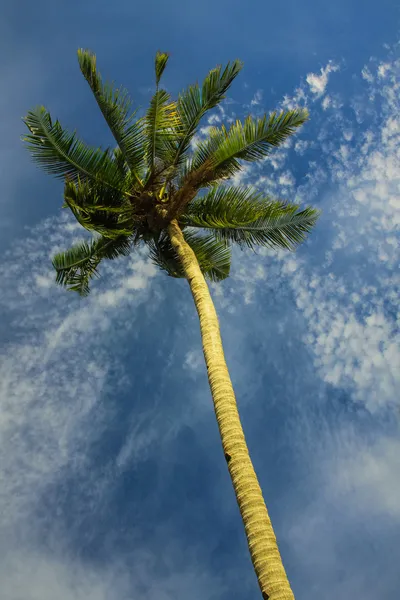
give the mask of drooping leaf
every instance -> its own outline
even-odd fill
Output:
[[[134,230],[136,223],[135,215],[131,202],[117,191],[102,185],[80,180],[76,183],[72,181],[66,180],[64,190],[64,196],[65,206],[70,208],[76,219],[86,230],[99,232],[103,237],[114,239],[123,235],[130,235]]]
[[[110,240],[102,237],[94,239],[89,242],[83,241],[64,252],[59,253],[53,257],[52,263],[56,271],[56,283],[66,287],[71,291],[76,291],[82,296],[88,295],[90,290],[89,285],[90,279],[98,275],[97,267],[103,259],[114,259],[120,256],[125,256],[129,254],[132,242],[125,235],[118,238]]]
[[[225,243],[217,241],[213,236],[201,236],[189,231],[183,232],[186,241],[195,253],[197,259],[201,269],[206,278],[212,281],[221,281],[229,276],[231,254],[230,249]],[[153,262],[163,270],[170,276],[182,279],[185,275],[179,259],[166,232],[163,232],[158,242],[153,242],[149,243],[150,251],[150,256]]]
[[[143,124],[140,120],[132,122],[137,110],[130,114],[130,110],[132,103],[128,93],[123,87],[116,88],[110,83],[103,83],[101,76],[96,67],[96,56],[88,50],[79,49],[78,54],[78,59],[81,70],[93,93],[100,109],[130,169],[139,183],[143,177],[144,159],[144,143]]]

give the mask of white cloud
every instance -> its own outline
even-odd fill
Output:
[[[255,166],[250,163],[244,163],[242,166],[241,170],[234,174],[234,176],[230,178],[229,183],[231,185],[236,185],[234,186],[243,185],[245,180],[252,174],[254,167]]]
[[[363,122],[363,129],[339,112],[320,124],[316,115],[316,127],[319,131],[318,140],[313,142],[313,150],[319,153],[319,160],[310,162],[305,184],[298,188],[295,200],[301,203],[318,202],[323,209],[323,216],[317,226],[322,233],[319,244],[323,250],[312,253],[312,267],[298,256],[278,253],[270,260],[269,254],[264,255],[268,262],[264,272],[259,271],[260,262],[241,256],[242,265],[234,274],[245,303],[253,302],[258,285],[265,287],[266,276],[271,282],[276,276],[276,286],[283,276],[291,286],[297,306],[302,312],[308,332],[304,339],[313,351],[317,371],[325,382],[350,392],[354,400],[373,412],[395,406],[399,402],[400,376],[400,350],[398,302],[398,289],[400,278],[398,274],[399,248],[397,232],[400,220],[400,130],[398,94],[392,92],[399,89],[398,78],[400,61],[385,62],[385,85],[374,91],[382,97],[380,112],[363,113],[363,106],[369,103],[370,89],[359,98]],[[276,193],[279,181],[285,183],[285,173],[280,173],[277,181],[262,174],[255,184]],[[304,145],[299,139],[294,146],[295,152],[303,151]],[[320,189],[328,184],[331,190],[322,197]],[[287,155],[276,155],[281,168]]]
[[[185,367],[197,373],[202,367],[204,363],[204,357],[200,350],[196,349],[188,352],[185,357],[184,366]]]
[[[281,174],[278,179],[278,182],[280,186],[287,187],[293,187],[295,184],[295,179],[292,173],[288,170],[287,170]]]
[[[248,285],[248,278],[249,274],[246,266],[241,266],[236,270],[235,275],[235,279],[239,282],[243,282],[244,285],[243,298],[245,306],[254,302],[255,291],[255,287],[258,281],[263,281],[266,277],[266,273],[265,269],[262,264],[256,264],[251,273],[251,283],[252,284]]]
[[[4,316],[17,313],[16,333],[0,356],[0,440],[0,482],[1,526],[18,520],[26,514],[36,494],[49,484],[62,466],[73,460],[84,463],[86,454],[80,448],[93,436],[101,435],[104,412],[102,405],[102,391],[113,370],[117,375],[116,389],[126,381],[115,354],[110,356],[110,345],[115,336],[131,329],[135,319],[131,307],[143,303],[157,270],[145,260],[140,252],[124,260],[111,262],[102,269],[112,288],[105,292],[97,289],[98,281],[93,282],[92,295],[82,300],[56,286],[49,260],[50,248],[71,242],[72,231],[65,227],[66,222],[64,218],[45,221],[2,262],[1,277],[6,290],[0,301]],[[113,311],[114,321],[111,329],[110,311]],[[92,415],[89,429],[86,419]],[[131,315],[125,324],[128,311]]]
[[[382,79],[386,77],[386,74],[390,71],[391,65],[390,63],[381,63],[378,68],[378,78]]]
[[[145,600],[169,600],[189,596],[195,600],[201,600],[205,595],[215,600],[226,590],[226,583],[212,575],[198,563],[193,553],[189,548],[185,553],[185,560],[182,560],[182,550],[173,542],[162,539],[162,546],[165,550],[162,570],[156,557],[160,553],[153,548],[142,545],[141,549],[119,562],[112,555],[106,565],[94,565],[87,562],[71,559],[60,552],[44,553],[36,548],[30,548],[23,551],[16,551],[10,548],[3,554],[0,569],[0,577],[2,584],[2,600],[100,600],[131,600],[136,597]],[[179,566],[179,573],[175,567],[174,560]]]
[[[263,162],[267,164],[272,166],[274,170],[280,170],[283,166],[286,161],[287,157],[287,153],[283,148],[279,148],[265,158]]]
[[[213,126],[209,125],[207,126],[201,127],[199,130],[201,136],[206,137],[209,135],[210,130],[212,130]]]
[[[324,210],[318,230],[297,255],[260,251],[258,257],[237,252],[234,256],[233,283],[224,285],[216,301],[220,313],[234,306],[237,315],[241,305],[256,303],[260,314],[259,324],[268,317],[261,306],[267,292],[278,306],[287,295],[293,296],[298,308],[289,316],[292,341],[302,356],[301,339],[292,331],[305,331],[303,341],[311,351],[311,374],[302,373],[298,376],[315,382],[315,373],[321,377],[321,397],[316,399],[318,414],[323,413],[329,402],[340,395],[340,409],[327,419],[325,430],[314,413],[308,415],[310,401],[305,396],[304,422],[296,423],[299,440],[304,441],[305,483],[299,490],[299,498],[307,487],[311,497],[297,511],[286,511],[286,522],[291,523],[284,540],[293,548],[302,548],[295,558],[305,574],[310,567],[310,581],[317,567],[319,575],[309,590],[310,598],[360,598],[389,597],[397,580],[397,557],[384,582],[367,573],[364,565],[351,563],[348,570],[342,554],[361,537],[386,551],[392,546],[383,538],[382,523],[395,532],[400,520],[398,474],[400,450],[398,442],[383,436],[380,426],[399,404],[400,374],[400,349],[398,300],[399,278],[398,274],[399,248],[398,240],[400,151],[399,146],[399,63],[385,60],[384,79],[374,75],[358,83],[368,90],[356,95],[357,116],[349,119],[347,110],[330,109],[342,103],[335,93],[329,93],[332,103],[326,114],[316,110],[311,120],[315,125],[312,150],[318,156],[311,163],[296,199],[307,204],[314,202]],[[347,435],[336,428],[342,408],[345,419],[356,422],[361,429],[374,420],[373,443],[364,440],[359,430]],[[308,101],[308,94],[297,90],[295,97],[283,100],[288,108]],[[270,176],[260,172],[257,183],[270,191],[275,183]],[[272,347],[286,342],[271,335],[271,324],[262,331]],[[340,565],[341,573],[339,582],[332,565]],[[370,105],[374,94],[383,102]],[[302,144],[296,141],[294,151],[303,151]],[[357,406],[347,408],[350,398]],[[277,312],[283,321],[287,315]],[[273,361],[273,350],[267,359]],[[294,489],[295,504],[299,500]],[[300,392],[296,385],[294,397]]]
[[[216,114],[212,114],[207,118],[207,122],[209,125],[213,125],[217,124],[221,122],[221,120],[220,116]]]
[[[367,441],[360,432],[350,426],[343,427],[333,431],[327,422],[318,422],[318,431],[306,420],[299,441],[298,453],[305,452],[304,456],[308,463],[305,478],[308,487],[316,491],[306,502],[294,502],[286,521],[286,543],[296,550],[295,559],[305,578],[312,578],[316,568],[319,574],[308,591],[311,599],[322,597],[333,600],[339,595],[344,598],[363,598],[371,600],[377,597],[390,598],[397,581],[398,548],[395,542],[400,522],[400,493],[398,473],[400,468],[400,445],[397,439],[384,436],[373,443]],[[388,551],[392,559],[382,580],[377,580],[376,575],[386,564]],[[352,553],[356,554],[359,560],[353,560]],[[363,551],[363,544],[366,551],[367,559]],[[374,565],[369,569],[365,566],[369,564]],[[336,576],[339,567],[341,576]]]
[[[357,317],[357,296],[353,305],[345,299],[349,297],[349,290],[333,276],[323,279],[319,276],[307,277],[301,269],[291,279],[298,307],[303,313],[308,323],[308,333],[304,340],[310,344],[315,353],[315,363],[322,378],[327,382],[335,386],[351,390],[355,399],[363,404],[372,412],[390,405],[398,401],[397,391],[400,385],[400,338],[396,330],[396,324],[386,317],[377,308],[368,316],[364,318]]]
[[[363,79],[364,79],[370,83],[372,83],[374,82],[374,78],[368,67],[369,66],[364,66],[361,72]]]
[[[12,323],[9,341],[0,354],[0,514],[1,594],[2,600],[81,600],[129,600],[133,597],[170,599],[188,595],[201,598],[211,586],[217,597],[223,592],[224,583],[213,578],[189,552],[163,539],[161,529],[156,544],[167,549],[170,563],[166,573],[162,576],[156,563],[159,553],[142,545],[138,555],[126,557],[120,552],[111,556],[106,567],[86,562],[82,557],[73,561],[63,547],[68,546],[64,531],[57,531],[58,523],[36,515],[37,507],[43,496],[56,487],[66,472],[79,477],[79,491],[89,503],[91,512],[100,511],[113,492],[115,477],[147,457],[156,443],[174,438],[182,425],[196,418],[197,413],[190,404],[167,422],[172,407],[157,401],[134,415],[113,462],[99,471],[91,468],[91,449],[106,432],[117,409],[115,401],[127,387],[132,389],[132,401],[136,393],[130,375],[123,366],[126,350],[126,339],[137,327],[137,310],[141,304],[152,313],[161,305],[162,293],[155,279],[156,269],[147,260],[142,251],[135,251],[131,256],[103,264],[101,279],[93,283],[91,296],[82,299],[56,286],[49,258],[56,247],[70,246],[76,231],[66,226],[71,220],[64,214],[60,219],[49,219],[30,232],[31,236],[20,242],[3,260],[0,273],[5,292],[0,299],[1,311]],[[51,553],[44,550],[42,526],[46,529],[46,545],[51,536]],[[195,354],[187,359],[196,368]],[[207,395],[207,409],[212,411],[212,404]],[[205,408],[199,403],[200,414]]]
[[[353,132],[350,130],[344,130],[343,132],[343,136],[346,141],[351,141],[353,138]]]
[[[109,565],[105,568],[96,568],[76,562],[70,562],[64,557],[58,557],[51,554],[44,554],[35,549],[20,551],[8,549],[2,560],[0,568],[0,576],[2,583],[2,599],[7,600],[52,600],[56,597],[60,600],[104,600],[117,597],[128,600],[129,596],[128,579],[129,570]]]
[[[400,471],[400,439],[388,438],[382,438],[371,446],[364,444],[354,444],[342,450],[340,458],[335,466],[330,472],[329,491],[334,496],[350,498],[353,504],[353,510],[360,514],[361,510],[368,515],[386,515],[400,523],[400,479],[398,475]]]
[[[339,66],[330,61],[325,68],[320,69],[321,76],[314,73],[309,73],[306,77],[306,81],[308,84],[312,93],[318,97],[322,96],[325,92],[328,82],[330,73],[335,72],[339,70]]]
[[[303,140],[297,140],[294,146],[294,148],[295,152],[302,156],[310,145],[310,142]]]
[[[279,109],[284,110],[292,110],[302,105],[307,106],[308,98],[305,90],[303,86],[298,86],[300,87],[296,88],[293,96],[285,95],[282,101],[279,106]]]
[[[260,104],[262,100],[263,94],[262,90],[257,90],[252,99],[250,104],[252,105],[250,106],[258,105]]]
[[[382,65],[388,84],[375,92],[382,96],[383,103],[380,114],[373,115],[377,125],[365,131],[356,141],[356,146],[341,144],[335,152],[327,151],[332,180],[340,181],[337,191],[328,197],[334,234],[329,264],[336,269],[345,261],[349,274],[342,270],[340,278],[331,273],[307,276],[304,272],[292,279],[298,304],[309,322],[308,342],[314,349],[318,368],[325,381],[353,391],[354,398],[363,403],[372,411],[397,402],[400,385],[400,342],[396,312],[396,287],[400,284],[398,275],[399,249],[396,232],[400,223],[400,141],[399,100],[392,90],[398,88],[397,74],[400,70],[400,61]],[[347,127],[342,134],[351,142]],[[392,314],[387,312],[385,302],[392,306]],[[365,266],[359,265],[361,255]],[[307,199],[307,189],[302,196]]]
[[[323,110],[327,110],[331,105],[331,103],[332,101],[330,96],[328,95],[326,95],[323,99],[321,105],[323,109]]]
[[[192,138],[190,142],[190,146],[192,151],[194,151],[199,143],[203,140],[202,139],[200,136],[200,135],[195,134]]]

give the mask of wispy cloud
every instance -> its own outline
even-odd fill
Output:
[[[205,595],[213,600],[217,600],[228,587],[221,578],[213,576],[196,561],[190,550],[186,552],[184,560],[182,552],[171,541],[163,540],[163,546],[165,551],[164,562],[162,567],[153,548],[142,548],[131,554],[124,560],[109,558],[107,565],[94,565],[68,556],[58,551],[44,553],[35,548],[23,551],[8,547],[6,554],[3,548],[0,575],[2,586],[2,597],[6,600],[18,600],[22,598],[32,600],[104,600],[110,599],[129,600],[136,598],[143,600],[151,600],[158,598],[165,600],[189,596],[195,600],[201,600]]]
[[[396,321],[385,315],[379,297],[379,291],[367,300],[367,289],[360,288],[359,293],[350,291],[343,281],[329,274],[324,278],[319,275],[307,276],[303,268],[290,275],[297,305],[303,312],[308,323],[308,333],[305,340],[315,351],[315,364],[324,380],[334,386],[351,390],[356,400],[365,404],[369,410],[374,411],[397,402],[397,393],[400,383],[399,374],[400,356],[398,331]],[[359,316],[364,301],[367,305],[368,316]]]
[[[400,528],[400,511],[398,478],[400,446],[397,439],[384,435],[374,442],[369,441],[355,429],[348,425],[333,431],[327,425],[324,429],[320,422],[318,431],[311,429],[312,438],[304,431],[306,452],[309,462],[309,468],[306,475],[307,485],[316,490],[305,505],[294,504],[288,518],[287,541],[293,548],[297,548],[296,562],[307,578],[309,584],[307,593],[312,600],[319,598],[323,594],[327,600],[332,600],[340,595],[345,598],[361,597],[371,600],[377,596],[389,599],[396,588],[398,577],[396,566],[400,557],[396,541]],[[385,571],[385,577],[381,578],[378,574]],[[308,451],[312,443],[313,452]],[[336,573],[340,567],[340,578]],[[391,560],[386,561],[389,553]],[[319,574],[315,577],[316,568]]]
[[[189,369],[194,372],[196,372],[200,369],[203,369],[204,365],[204,357],[200,349],[195,349],[189,351],[186,355],[184,365],[184,367]]]
[[[245,419],[250,426],[256,400],[270,407],[301,401],[284,423],[276,415],[271,427],[283,427],[283,437],[262,448],[281,460],[279,443],[304,454],[302,489],[291,491],[294,506],[285,512],[284,537],[304,578],[309,573],[309,598],[362,597],[389,597],[396,567],[387,566],[385,581],[363,575],[363,564],[339,577],[332,565],[344,564],[341,555],[355,538],[364,539],[366,523],[387,519],[385,532],[399,524],[397,472],[399,451],[397,440],[377,431],[374,442],[364,439],[357,430],[333,429],[327,418],[318,421],[313,412],[333,389],[378,421],[396,405],[400,370],[398,296],[399,137],[399,63],[391,55],[383,63],[367,65],[360,74],[363,87],[350,100],[342,98],[328,76],[339,69],[331,61],[318,74],[310,73],[292,96],[283,98],[282,108],[322,101],[304,132],[257,167],[247,168],[234,182],[251,182],[267,192],[323,206],[323,217],[309,243],[295,255],[261,250],[258,256],[235,252],[232,279],[210,287],[220,314],[227,357]],[[47,517],[43,500],[71,473],[79,479],[79,492],[87,498],[87,511],[101,522],[102,508],[114,492],[117,478],[134,479],[135,466],[153,457],[159,465],[167,442],[177,436],[182,425],[212,409],[196,322],[197,346],[185,335],[184,343],[162,320],[162,337],[168,337],[166,371],[174,367],[193,384],[191,402],[184,404],[170,392],[167,403],[147,394],[146,382],[141,391],[147,399],[142,411],[124,414],[124,433],[99,469],[93,469],[92,450],[103,445],[102,436],[111,429],[119,398],[129,388],[131,404],[139,391],[127,366],[128,341],[140,332],[140,314],[154,317],[165,299],[156,271],[142,252],[105,264],[89,298],[83,300],[55,286],[50,256],[80,237],[81,230],[65,216],[45,221],[6,255],[1,268],[2,291],[0,302],[7,324],[7,340],[0,358],[0,531],[2,535],[0,577],[5,600],[132,599],[221,598],[228,588],[196,555],[180,545],[166,525],[153,544],[140,542],[140,551],[111,552],[107,567],[70,552],[62,515]],[[207,122],[196,141],[206,135],[208,127],[233,118],[233,113],[222,107]],[[278,376],[279,393],[274,394],[273,381],[262,381],[268,368]],[[297,154],[305,161],[303,170],[287,167]],[[151,360],[161,336],[157,329]],[[211,427],[198,435],[206,437],[215,433]],[[154,362],[145,370],[154,378]],[[233,502],[224,515],[237,509]],[[187,310],[196,318],[192,303]],[[363,524],[356,520],[359,508]],[[372,96],[378,103],[370,109]],[[126,535],[119,530],[109,536]]]
[[[374,513],[378,516],[387,515],[400,525],[400,480],[396,475],[400,469],[400,442],[398,438],[392,437],[382,437],[372,444],[362,443],[353,439],[352,443],[343,444],[338,460],[328,479],[329,491],[333,498],[339,497],[342,502],[350,499],[350,508],[360,516],[362,512],[368,516]]]
[[[141,250],[127,258],[102,264],[103,279],[94,281],[91,295],[84,299],[55,286],[50,257],[61,248],[69,246],[81,236],[70,216],[63,215],[55,219],[48,219],[30,231],[28,236],[6,255],[0,269],[4,293],[1,297],[2,312],[10,322],[9,338],[0,355],[0,522],[2,563],[0,569],[2,596],[5,600],[53,600],[129,598],[138,596],[149,600],[155,597],[167,599],[189,595],[199,598],[207,594],[216,599],[225,589],[225,584],[211,573],[191,551],[171,542],[173,535],[162,528],[155,535],[154,544],[166,550],[171,564],[161,575],[159,563],[164,554],[143,543],[134,551],[113,553],[105,567],[92,560],[71,555],[71,532],[65,531],[66,522],[61,496],[58,503],[60,513],[42,514],[44,498],[63,487],[63,480],[73,477],[79,480],[80,509],[74,516],[75,525],[87,517],[85,511],[100,515],[115,494],[115,482],[134,466],[147,459],[162,440],[174,439],[181,427],[197,418],[194,407],[180,407],[179,415],[172,419],[173,403],[148,402],[133,414],[127,412],[118,451],[106,457],[103,464],[93,464],[93,452],[112,425],[125,390],[130,389],[130,405],[135,401],[135,386],[127,369],[127,339],[136,336],[140,309],[150,316],[162,305],[163,295],[155,269]],[[103,540],[104,545],[114,543],[110,532]],[[208,411],[212,407],[207,395]]]
[[[31,232],[31,236],[6,255],[1,267],[1,276],[4,292],[1,298],[2,312],[14,327],[9,333],[11,337],[0,355],[1,453],[1,524],[6,525],[27,515],[34,499],[57,474],[62,467],[72,460],[83,464],[86,458],[83,448],[92,436],[101,435],[103,419],[107,412],[102,403],[102,397],[107,385],[122,386],[126,380],[121,364],[110,352],[117,331],[131,330],[134,322],[134,312],[127,323],[123,323],[128,311],[144,302],[157,270],[139,253],[126,261],[103,266],[108,283],[108,290],[94,289],[91,296],[83,301],[55,286],[50,257],[58,248],[73,242],[74,229],[68,229],[69,219],[48,219]]]
[[[354,399],[373,411],[393,407],[398,401],[397,391],[400,386],[400,349],[398,304],[399,277],[398,272],[399,250],[396,231],[399,225],[400,124],[398,120],[399,106],[397,93],[400,61],[393,59],[377,65],[371,81],[364,79],[367,86],[374,86],[374,95],[381,98],[376,114],[365,115],[362,131],[355,138],[353,132],[359,130],[359,125],[344,118],[340,109],[321,126],[318,113],[314,122],[320,133],[317,141],[313,140],[311,154],[319,153],[321,159],[309,162],[310,168],[302,185],[297,188],[296,200],[306,203],[317,199],[324,185],[324,195],[320,200],[324,212],[309,247],[314,250],[308,261],[300,252],[295,255],[265,252],[268,264],[263,272],[252,256],[248,264],[244,256],[238,262],[246,264],[235,272],[245,287],[244,297],[246,302],[254,302],[256,291],[266,278],[279,282],[284,276],[290,284],[298,307],[306,320],[308,333],[303,339],[314,351],[316,369],[325,382],[352,393]],[[264,174],[258,178],[257,185],[269,191],[289,192],[294,179],[284,171],[277,182]],[[297,140],[293,148],[282,151],[279,168],[290,161],[290,152],[305,154],[309,141]],[[360,106],[368,105],[372,89],[367,88],[360,98]],[[325,86],[327,74],[337,68],[329,66],[323,70]],[[333,146],[325,141],[333,136],[334,130],[337,141]]]
[[[297,140],[295,143],[294,148],[295,152],[302,156],[306,151],[309,146],[310,146],[310,142],[303,140]]]
[[[255,106],[260,104],[262,100],[263,96],[263,91],[261,90],[257,90],[252,99],[250,103],[251,106]]]

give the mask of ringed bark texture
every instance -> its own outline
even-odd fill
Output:
[[[295,600],[289,582],[282,561],[271,522],[257,477],[251,461],[240,419],[234,392],[224,355],[218,319],[209,290],[194,253],[185,240],[177,221],[173,219],[168,228],[171,242],[180,259],[191,290],[199,317],[203,348],[214,406],[224,452],[243,522],[253,564],[264,600]]]

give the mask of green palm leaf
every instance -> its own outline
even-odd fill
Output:
[[[104,151],[99,148],[90,148],[78,139],[75,132],[71,134],[64,130],[58,120],[53,124],[51,117],[44,107],[38,107],[26,115],[24,121],[31,133],[26,135],[23,139],[34,160],[48,172],[62,179],[67,177],[74,181],[80,179],[92,179],[123,193],[127,193],[125,180],[115,160],[113,160],[108,150]]]
[[[225,243],[217,241],[213,236],[200,236],[192,232],[184,231],[184,236],[186,241],[192,249],[195,254],[201,269],[206,278],[212,281],[221,281],[229,276],[231,254],[230,249]],[[181,263],[172,245],[167,233],[163,232],[157,242],[153,241],[149,243],[150,251],[150,256],[153,262],[163,270],[171,277],[182,278],[185,276]]]
[[[194,152],[185,162],[182,166],[180,170],[178,183],[179,187],[184,187],[193,180],[199,180],[197,173],[202,172],[201,186],[206,186],[211,174],[214,176],[216,172],[211,160],[212,155],[217,152],[219,148],[226,138],[226,130],[213,126],[208,129],[208,138],[198,143]],[[232,175],[240,168],[240,164],[237,160],[233,159],[231,163],[235,163],[236,171],[233,167],[231,174],[227,169],[226,176]]]
[[[217,151],[219,145],[223,142],[224,134],[217,127],[212,127],[209,132],[209,139],[200,144],[196,150],[196,154],[189,158],[181,168],[176,180],[176,186],[177,190],[169,207],[169,216],[171,219],[180,216],[189,202],[197,196],[199,190],[204,187],[215,187],[222,179],[231,177],[236,172],[240,169],[240,164],[236,159],[232,159],[228,164],[218,169],[214,168],[207,152],[211,149]],[[198,159],[204,148],[205,152],[203,161]]]
[[[170,100],[170,94],[164,90],[159,88],[159,84],[160,80],[169,58],[169,54],[157,51],[155,59],[156,91],[152,98],[148,109],[145,116],[141,120],[144,126],[145,140],[145,158],[148,170],[144,183],[145,187],[154,182],[155,176],[164,170],[170,164],[175,153],[180,135],[180,129],[181,125],[176,102]],[[156,175],[155,168],[160,166],[161,162],[161,167]]]
[[[88,242],[84,241],[74,246],[70,249],[55,256],[52,261],[53,266],[56,270],[56,283],[66,287],[71,291],[77,291],[81,296],[85,296],[89,294],[89,282],[92,277],[99,276],[97,268],[102,259],[114,259],[122,255],[125,256],[129,254],[131,246],[131,240],[124,235],[112,240],[101,237]]]
[[[188,149],[191,141],[202,118],[208,110],[216,107],[225,97],[226,92],[235,78],[243,67],[243,63],[236,59],[232,64],[229,62],[221,74],[222,67],[219,65],[214,69],[212,69],[204,80],[201,89],[197,83],[188,87],[185,91],[179,94],[177,106],[178,111],[182,124],[182,135],[172,165],[179,166],[185,158],[185,153]]]
[[[69,207],[77,220],[86,230],[99,232],[103,237],[114,239],[123,235],[130,235],[134,229],[137,222],[131,203],[117,191],[97,183],[87,182],[78,180],[78,182],[66,181],[64,189],[64,207]]]
[[[156,91],[151,100],[150,105],[144,118],[145,146],[145,159],[147,164],[148,172],[146,182],[150,179],[156,165],[156,157],[163,162],[162,168],[166,162],[169,164],[177,146],[177,140],[180,124],[179,117],[176,108],[176,103],[170,101],[170,95],[165,90],[161,89]]]
[[[319,215],[319,211],[310,207],[300,210],[298,205],[275,201],[264,197],[250,188],[240,187],[228,187],[220,186],[213,189],[204,196],[193,200],[187,207],[185,213],[181,216],[180,221],[183,226],[202,228],[213,231],[215,238],[220,241],[237,243],[242,248],[246,246],[252,248],[259,246],[292,249],[304,240],[314,225]]]
[[[304,109],[297,109],[286,112],[282,112],[278,115],[274,112],[267,119],[267,115],[258,119],[253,119],[250,115],[246,118],[244,124],[238,120],[227,130],[224,125],[220,128],[213,128],[209,133],[209,138],[197,146],[189,166],[191,170],[198,170],[207,163],[212,165],[206,180],[210,182],[222,177],[232,177],[240,168],[239,160],[253,162],[265,157],[270,153],[272,147],[276,147],[282,144],[299,127],[308,120],[308,111]]]
[[[168,61],[169,57],[169,53],[165,53],[158,51],[157,51],[155,59],[155,66],[156,82],[156,86],[158,86],[162,75],[164,71]]]
[[[110,83],[103,84],[101,76],[96,67],[96,56],[88,50],[78,49],[78,60],[80,68],[94,95],[100,109],[130,169],[140,185],[144,166],[144,145],[143,122],[139,120],[133,124],[132,122],[137,110],[131,114],[129,114],[132,103],[127,91],[121,87],[117,89]]]
[[[174,200],[169,209],[169,216],[172,218],[180,216],[184,210],[186,205],[196,196],[201,188],[208,187],[214,187],[220,183],[222,179],[228,179],[242,168],[238,160],[234,158],[224,164],[217,167],[213,166],[211,159],[212,153],[217,151],[220,146],[223,142],[226,136],[225,132],[215,127],[211,127],[208,133],[208,138],[197,146],[195,153],[189,158],[181,168],[178,175],[176,185],[178,190],[174,196]]]
[[[126,177],[127,177],[129,172],[129,168],[124,155],[119,146],[118,146],[114,148],[113,153],[113,158],[120,172]]]

